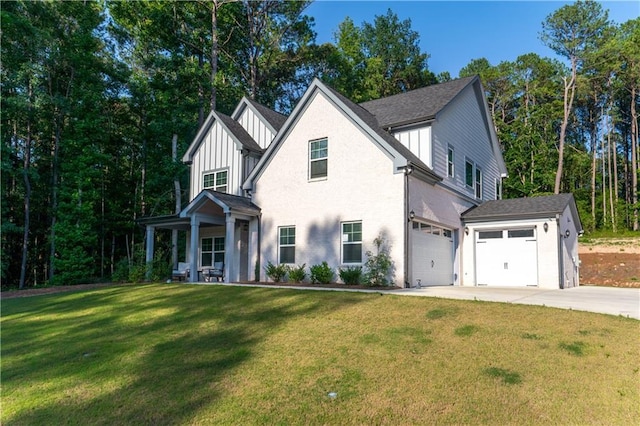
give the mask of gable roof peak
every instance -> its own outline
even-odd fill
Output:
[[[249,106],[264,120],[267,125],[271,127],[273,132],[276,133],[280,130],[286,121],[287,116],[273,110],[246,96],[243,96],[232,114],[232,119],[238,120],[243,110],[245,105]]]
[[[225,130],[239,146],[254,152],[263,153],[262,149],[252,138],[241,125],[232,118],[220,112],[212,110],[203,123],[187,150],[183,156],[182,161],[189,165],[192,161],[193,157],[204,140],[207,134],[217,120],[222,125]]]

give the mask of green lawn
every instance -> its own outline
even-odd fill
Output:
[[[111,287],[98,290],[2,300],[1,378],[2,382],[2,425],[117,424],[424,424],[445,423],[468,424],[636,424],[640,418],[640,321],[604,315],[531,306],[371,294],[175,284],[154,285]]]

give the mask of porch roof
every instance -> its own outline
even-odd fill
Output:
[[[190,226],[190,222],[189,218],[181,218],[179,214],[171,214],[173,215],[151,216],[143,217],[136,220],[137,223],[142,226],[146,226],[151,225],[160,228],[169,229],[188,230]]]
[[[262,212],[260,208],[251,202],[251,199],[244,197],[229,194],[207,189],[205,189],[198,194],[180,214],[180,218],[188,217],[209,201],[219,206],[224,214],[233,213],[241,214],[251,216],[258,216]]]
[[[158,216],[150,216],[137,219],[136,222],[142,226],[153,226],[159,228],[168,229],[189,230],[191,225],[191,216],[200,212],[203,206],[206,211],[206,215],[223,217],[218,221],[214,221],[210,224],[224,224],[224,215],[229,214],[234,214],[253,217],[260,215],[261,209],[251,202],[249,198],[242,197],[210,190],[204,190],[193,199],[179,214],[175,214]],[[218,206],[214,209],[205,207],[206,205],[213,206]]]

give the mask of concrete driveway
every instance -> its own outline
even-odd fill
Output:
[[[487,301],[536,305],[543,305],[552,307],[601,313],[640,319],[640,288],[621,288],[586,286],[561,290],[550,290],[534,288],[506,288],[484,287],[435,286],[429,287],[396,290],[391,293],[396,294],[448,298],[454,299]]]

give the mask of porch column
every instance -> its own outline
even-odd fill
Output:
[[[224,264],[224,282],[227,283],[237,280],[235,256],[236,256],[235,243],[235,223],[236,219],[231,214],[227,213],[226,218],[226,224]]]
[[[258,242],[259,234],[259,218],[252,218],[249,224],[249,234],[248,243],[249,247],[248,266],[248,276],[249,280],[254,279],[257,281],[260,281],[260,270],[257,275],[256,274],[255,268],[259,258],[259,240]]]
[[[150,281],[151,275],[151,270],[149,266],[153,261],[154,251],[154,241],[155,227],[147,224],[146,231],[146,255],[145,259],[146,265],[146,279]]]
[[[199,222],[195,216],[191,216],[191,221],[190,243],[189,252],[190,265],[189,282],[198,282],[198,251],[199,229]]]

